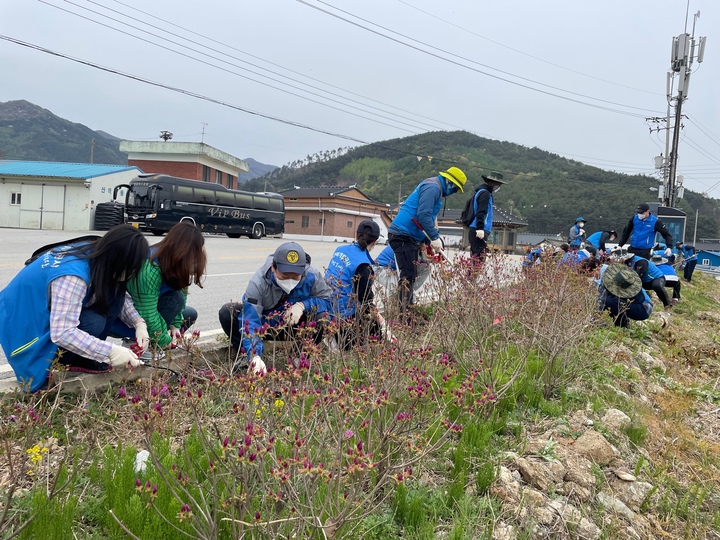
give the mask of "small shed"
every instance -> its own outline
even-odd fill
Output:
[[[698,266],[707,267],[716,269],[720,269],[720,252],[712,251],[702,250],[697,253]]]

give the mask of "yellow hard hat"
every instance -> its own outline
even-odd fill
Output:
[[[461,193],[464,193],[463,187],[467,180],[465,173],[460,169],[456,167],[451,167],[446,171],[438,173],[449,181],[456,185]]]

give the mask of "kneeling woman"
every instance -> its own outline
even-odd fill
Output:
[[[105,341],[113,324],[118,318],[134,328],[140,345],[147,348],[148,336],[145,323],[126,294],[126,282],[136,276],[148,254],[149,246],[143,235],[136,229],[128,225],[119,225],[110,230],[100,239],[81,244],[64,246],[48,251],[24,268],[0,294],[0,342],[20,384],[33,392],[44,386],[54,359],[74,371],[97,373],[108,371],[113,366],[140,365],[137,356],[129,350]]]
[[[325,275],[325,280],[333,290],[333,314],[340,324],[339,339],[342,348],[347,349],[360,342],[366,335],[382,336],[392,339],[385,320],[375,307],[372,287],[374,275],[373,268],[375,262],[370,254],[380,236],[379,226],[373,220],[364,220],[358,226],[355,243],[338,247],[332,257]]]
[[[186,305],[187,289],[193,282],[202,288],[201,281],[205,273],[206,261],[206,253],[204,247],[204,238],[200,229],[190,222],[185,221],[175,224],[162,240],[150,248],[149,258],[144,262],[138,276],[128,282],[128,290],[139,313],[146,321],[151,343],[154,347],[163,348],[174,344],[179,333],[183,332],[197,320],[197,311]],[[113,332],[125,337],[134,338],[135,334],[132,329],[120,324],[113,327]]]

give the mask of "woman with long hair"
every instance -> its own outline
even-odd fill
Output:
[[[126,294],[127,282],[136,276],[148,254],[149,246],[141,232],[129,225],[118,225],[97,240],[59,247],[47,251],[23,269],[0,294],[0,342],[20,384],[34,392],[46,383],[51,366],[55,360],[72,371],[100,373],[110,370],[112,366],[139,365],[138,357],[129,350],[106,341],[113,323],[119,319],[135,330],[141,348],[148,346],[149,340],[145,323]]]
[[[152,345],[161,349],[174,344],[178,336],[194,323],[197,318],[197,311],[186,305],[187,289],[193,282],[202,288],[201,281],[205,274],[206,262],[206,253],[204,247],[204,238],[200,229],[190,222],[185,221],[175,224],[162,240],[150,248],[149,258],[143,263],[137,276],[128,283],[128,290],[138,311],[146,322]],[[129,338],[135,338],[132,329],[119,323],[113,329],[117,334]]]

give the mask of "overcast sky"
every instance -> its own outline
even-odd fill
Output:
[[[126,139],[157,140],[161,129],[173,132],[177,141],[199,141],[205,124],[205,142],[234,155],[280,165],[319,151],[359,144],[331,133],[367,143],[429,131],[463,129],[488,137],[536,147],[610,170],[653,174],[653,157],[665,149],[665,132],[650,134],[645,117],[667,114],[665,91],[672,37],[685,32],[687,0],[509,0],[497,1],[475,0],[252,0],[1,0],[0,5],[0,35],[224,103],[231,107],[122,77],[0,39],[0,101],[26,99],[62,117]],[[701,11],[694,35],[708,37],[704,62],[693,67],[679,156],[678,169],[688,188],[720,198],[720,0],[691,0],[686,30],[691,34],[695,12]]]

